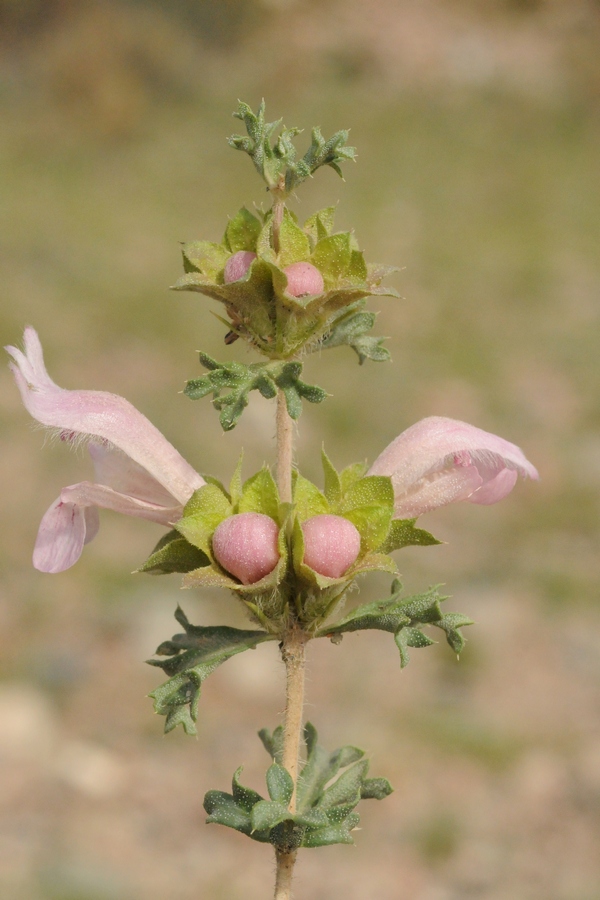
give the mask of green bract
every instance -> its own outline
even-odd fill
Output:
[[[273,212],[252,214],[244,208],[229,222],[221,244],[199,241],[183,245],[184,274],[172,289],[200,292],[223,303],[229,317],[227,324],[234,333],[250,342],[261,353],[272,359],[290,359],[303,348],[334,347],[345,343],[355,348],[361,362],[366,358],[385,360],[390,356],[381,346],[382,338],[370,338],[365,335],[374,324],[375,314],[360,312],[360,302],[370,295],[399,296],[395,290],[381,286],[382,279],[395,268],[367,264],[351,232],[333,233],[333,208],[327,208],[313,215],[301,227],[289,209],[284,210],[278,238],[279,252],[274,251]],[[287,292],[288,281],[284,269],[295,262],[309,262],[321,272],[325,288],[321,294],[296,297]],[[227,259],[241,250],[255,252],[257,256],[243,277],[231,283],[224,283],[224,270]]]
[[[388,554],[392,551],[411,544],[433,544],[440,543],[428,532],[414,528],[414,520],[393,521],[394,497],[391,479],[386,476],[365,476],[366,465],[354,464],[338,473],[323,450],[322,461],[324,473],[324,492],[320,491],[316,486],[299,474],[295,472],[293,497],[295,513],[292,542],[292,559],[296,585],[295,600],[297,616],[305,628],[312,630],[317,627],[331,615],[356,577],[369,571],[397,572],[396,564]],[[302,523],[315,516],[324,514],[336,515],[347,519],[355,526],[361,536],[361,546],[358,558],[340,578],[330,578],[317,573],[304,562],[304,543]]]
[[[290,513],[289,506],[280,503],[276,485],[269,470],[264,468],[241,484],[241,459],[231,482],[229,492],[215,478],[196,491],[185,506],[182,518],[175,525],[177,531],[191,545],[206,556],[208,563],[193,570],[187,569],[183,579],[183,587],[222,587],[232,590],[246,606],[250,613],[272,633],[280,629],[285,612],[285,604],[280,597],[285,593],[283,584],[288,566],[288,549],[286,537],[286,525]],[[231,516],[248,512],[259,513],[271,517],[279,526],[278,548],[280,556],[279,561],[270,573],[255,583],[244,585],[222,568],[214,556],[212,549],[212,535],[220,523]]]

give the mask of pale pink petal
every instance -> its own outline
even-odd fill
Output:
[[[122,451],[145,470],[181,503],[185,503],[194,491],[205,483],[203,478],[192,468],[149,420],[122,397],[106,392],[92,391],[64,390],[55,385],[46,373],[39,338],[33,329],[27,329],[25,336],[25,355],[13,347],[6,348],[16,364],[11,366],[24,403],[31,415],[43,425],[58,428],[66,432],[90,436],[109,442]]]
[[[98,508],[105,508],[131,516],[139,517],[165,526],[180,519],[183,507],[176,505],[167,508],[120,493],[105,485],[83,482],[65,488],[43,517],[38,533],[33,556],[34,567],[43,572],[56,573],[66,570],[78,560],[84,545],[90,542],[97,533],[99,525]]]
[[[485,483],[468,498],[469,502],[484,505],[490,505],[502,499],[509,494],[515,485],[518,477],[517,472],[507,468],[503,468],[496,476]]]
[[[60,498],[55,501],[42,518],[37,537],[33,554],[33,565],[38,570],[47,573],[59,573],[71,567],[80,557],[86,538],[86,521],[85,510],[74,503],[64,503]]]
[[[34,329],[28,326],[24,333],[24,343],[25,353],[16,347],[10,346],[4,347],[14,359],[27,382],[31,384],[45,385],[51,387],[57,387],[48,374],[45,368],[42,349],[38,336]]]
[[[86,528],[86,534],[84,543],[86,544],[92,541],[99,531],[100,519],[98,509],[96,506],[84,507],[84,512]]]
[[[395,492],[395,503],[394,518],[416,518],[425,513],[450,503],[468,499],[481,488],[482,479],[474,465],[436,473],[422,479],[407,491],[400,493]]]
[[[176,499],[143,468],[119,451],[109,446],[104,446],[92,443],[87,447],[94,463],[95,481],[100,484],[107,485],[120,493],[146,501],[157,506],[170,507],[177,505]]]
[[[61,492],[60,499],[65,503],[76,504],[82,507],[96,507],[107,509],[127,515],[142,518],[164,525],[168,525],[182,517],[182,507],[175,504],[167,508],[161,505],[157,505],[125,494],[120,493],[105,485],[88,482],[83,482],[64,488]]]
[[[390,475],[394,487],[397,517],[420,515],[424,512],[457,500],[472,498],[472,502],[492,503],[506,495],[514,485],[517,474],[537,479],[539,474],[517,446],[497,436],[457,420],[440,417],[430,417],[417,423],[405,431],[386,448],[370,469],[368,475]]]

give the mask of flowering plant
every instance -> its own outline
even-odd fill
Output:
[[[392,268],[366,263],[352,233],[333,232],[333,209],[319,210],[301,226],[285,202],[292,191],[322,165],[334,168],[355,156],[344,131],[327,140],[314,128],[308,152],[298,161],[293,141],[298,129],[279,129],[280,122],[265,123],[263,103],[256,115],[243,103],[236,114],[246,125],[247,136],[232,136],[229,144],[249,154],[274,200],[270,211],[254,215],[244,208],[228,223],[222,243],[199,241],[183,245],[184,274],[174,289],[196,291],[225,304],[226,345],[241,337],[264,359],[247,365],[199,356],[207,374],[189,381],[185,393],[194,400],[211,394],[223,428],[230,431],[242,415],[253,389],[276,402],[277,449],[275,474],[266,467],[243,481],[240,461],[228,485],[197,473],[147,418],[123,398],[101,391],[65,390],[54,383],[46,371],[39,339],[32,327],[25,330],[24,350],[7,346],[16,383],[29,414],[69,444],[86,442],[94,465],[95,480],[66,486],[42,518],[33,556],[36,569],[57,574],[72,566],[98,531],[100,508],[149,519],[167,529],[139,572],[182,574],[184,587],[218,586],[232,593],[250,615],[251,629],[192,625],[178,606],[175,616],[184,631],[159,645],[152,663],[169,677],[151,695],[168,732],[180,724],[188,734],[195,734],[201,688],[206,677],[230,657],[267,641],[278,641],[287,675],[285,720],[273,731],[258,732],[272,762],[266,774],[268,799],[240,783],[240,769],[234,774],[231,793],[209,790],[204,803],[208,819],[275,847],[277,866],[275,899],[288,899],[298,849],[353,841],[360,799],[382,799],[393,790],[385,778],[370,778],[364,752],[350,745],[329,753],[319,745],[315,727],[303,721],[305,648],[312,639],[327,638],[337,644],[346,633],[371,628],[392,633],[404,668],[411,649],[432,645],[427,628],[439,628],[457,655],[465,645],[461,629],[473,623],[461,613],[443,613],[438,588],[404,598],[393,554],[406,546],[439,544],[429,532],[416,526],[418,516],[457,501],[492,505],[510,493],[519,475],[537,479],[537,471],[514,444],[466,423],[443,417],[427,417],[401,433],[370,466],[355,463],[338,472],[324,451],[322,489],[303,477],[293,465],[293,423],[301,414],[303,401],[323,403],[327,392],[302,380],[301,354],[347,344],[355,350],[360,362],[390,358],[380,339],[369,334],[376,316],[364,309],[367,295],[397,295],[380,284]],[[375,569],[394,575],[389,596],[339,615],[343,600],[358,577]],[[307,744],[304,762],[300,762],[300,738]]]

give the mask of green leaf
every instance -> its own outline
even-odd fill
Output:
[[[353,484],[364,477],[367,470],[367,463],[356,463],[348,466],[340,472],[340,480],[342,488],[342,493],[345,494]]]
[[[212,823],[220,824],[232,828],[246,834],[250,834],[251,828],[250,815],[236,802],[232,796],[220,791],[212,790],[205,795],[204,802],[204,809],[208,813],[207,824]]]
[[[447,641],[449,645],[458,656],[464,648],[465,639],[460,630],[460,628],[474,624],[473,620],[463,614],[457,613],[447,613],[438,621],[432,624],[442,629],[445,632]]]
[[[242,476],[241,476],[243,460],[243,450],[242,450],[229,486],[229,492],[233,509],[237,509],[242,493]]]
[[[283,731],[283,726],[279,725],[272,733],[266,728],[260,730],[258,734],[265,748],[273,760],[280,765],[283,754],[283,742],[284,738]]]
[[[220,421],[224,431],[232,430],[249,401],[248,395],[253,390],[258,390],[266,399],[275,398],[278,386],[285,394],[288,410],[293,419],[297,419],[301,412],[301,399],[314,403],[322,402],[328,395],[322,388],[303,382],[299,377],[302,371],[302,363],[277,361],[247,365],[236,362],[220,364],[205,353],[199,353],[200,361],[209,371],[208,375],[187,382],[184,393],[192,399],[199,399],[212,393],[214,406],[220,413]]]
[[[152,574],[186,573],[201,567],[210,565],[210,560],[206,554],[191,544],[176,531],[172,530],[162,537],[147,560],[136,571]]]
[[[450,646],[458,653],[463,650],[464,640],[459,628],[472,624],[472,620],[460,613],[449,613],[442,615],[440,604],[448,598],[439,594],[438,588],[434,587],[423,593],[406,598],[401,598],[402,587],[399,581],[393,580],[391,597],[358,607],[341,621],[333,625],[322,627],[314,636],[334,638],[346,632],[375,629],[392,633],[400,654],[402,668],[408,664],[409,660],[408,648],[422,648],[435,643],[421,631],[420,625],[432,625],[443,630]]]
[[[363,507],[382,507],[393,511],[394,495],[391,479],[387,476],[367,476],[353,482],[344,492],[343,498],[340,507],[340,514],[345,514],[355,509]]]
[[[239,513],[250,512],[256,512],[269,516],[277,522],[279,518],[279,496],[276,484],[270,471],[265,467],[250,478],[244,483],[238,509]]]
[[[319,802],[319,808],[328,810],[333,808],[349,804],[356,805],[360,798],[360,792],[363,779],[369,768],[369,760],[360,760],[340,775],[338,779],[324,791]]]
[[[273,763],[268,770],[266,777],[268,793],[272,801],[284,804],[287,808],[291,800],[294,790],[294,783],[292,778],[287,770],[277,763]]]
[[[336,207],[327,207],[315,213],[307,219],[303,226],[305,231],[315,244],[332,233]]]
[[[390,529],[384,544],[380,547],[380,551],[387,554],[409,545],[430,546],[442,543],[428,532],[422,529],[413,527],[417,519],[394,519],[391,523]]]
[[[330,753],[318,745],[317,732],[311,724],[307,723],[304,732],[308,753],[308,759],[300,774],[297,787],[298,812],[290,813],[289,804],[293,791],[293,782],[288,772],[277,763],[270,766],[266,777],[270,800],[265,800],[256,792],[239,783],[240,769],[234,774],[231,795],[218,791],[208,791],[203,805],[209,815],[208,822],[215,822],[233,828],[255,840],[272,843],[279,851],[291,851],[301,846],[314,847],[338,843],[352,843],[351,832],[359,822],[359,817],[353,810],[361,799],[382,799],[393,790],[385,778],[365,779],[369,763],[363,759],[364,752],[348,745]],[[258,734],[272,757],[280,757],[283,728],[279,726],[272,734],[265,728]]]
[[[176,528],[189,542],[209,556],[211,555],[210,539],[216,528],[224,519],[229,517],[233,511],[231,504],[223,489],[214,484],[206,484],[196,491],[185,506],[182,519],[176,523]]]
[[[364,259],[364,255],[360,250],[352,249],[348,268],[346,276],[349,279],[357,283],[362,284],[366,281],[367,275],[367,267]]]
[[[283,128],[277,139],[272,142],[273,137],[281,124],[281,119],[270,123],[265,122],[265,105],[263,100],[255,115],[249,105],[240,101],[234,116],[244,122],[248,136],[234,135],[228,139],[229,145],[248,154],[252,160],[256,169],[271,189],[280,188],[282,179],[285,186],[285,193],[288,194],[320,167],[328,164],[341,175],[340,164],[346,160],[355,158],[355,149],[346,145],[348,131],[339,131],[326,141],[318,128],[313,129],[311,144],[308,150],[300,160],[296,160],[297,155],[293,140],[301,130],[297,128]]]
[[[338,233],[324,238],[317,243],[310,261],[320,270],[327,285],[335,285],[345,277],[349,268],[351,259],[350,233]]]
[[[344,517],[350,521],[359,531],[361,538],[361,553],[378,550],[384,541],[389,530],[391,519],[391,511],[384,506],[362,506],[345,512]]]
[[[253,807],[259,802],[263,801],[263,797],[255,791],[240,784],[239,780],[243,767],[239,767],[234,774],[232,781],[232,798],[238,806],[250,813]]]
[[[330,349],[338,346],[347,345],[354,349],[358,356],[360,365],[368,358],[374,361],[386,361],[391,358],[388,350],[381,345],[386,338],[368,336],[368,332],[373,328],[376,318],[376,313],[363,311],[366,301],[361,299],[343,308],[339,314],[334,317],[330,324],[328,333],[324,336],[320,346],[324,349]]]
[[[215,282],[224,268],[227,259],[230,254],[228,250],[221,244],[205,241],[196,241],[183,244],[182,249],[184,269],[187,273],[198,272]]]
[[[379,777],[377,778],[364,779],[361,786],[361,799],[374,799],[381,800],[390,795],[394,790],[387,779]]]
[[[281,270],[296,262],[308,260],[310,253],[310,246],[307,234],[298,226],[289,210],[285,207],[280,229],[280,250],[278,258],[278,264]]]
[[[225,626],[194,626],[190,624],[182,609],[178,607],[175,614],[176,619],[184,628],[186,632],[176,634],[168,641],[163,642],[157,649],[156,654],[160,656],[170,656],[168,660],[148,660],[149,664],[160,667],[171,676],[201,665],[206,666],[219,665],[234,655],[249,649],[253,649],[260,643],[267,640],[273,640],[275,636],[260,630],[242,630]]]
[[[308,848],[312,848],[337,844],[353,844],[354,842],[351,832],[360,821],[360,817],[356,814],[351,813],[340,825],[333,825],[312,831],[308,831],[304,837],[302,842],[302,846]]]
[[[228,223],[225,234],[225,239],[232,253],[243,251],[255,251],[258,238],[262,228],[262,223],[244,207]]]
[[[410,656],[408,652],[408,647],[415,648],[422,648],[436,643],[418,629],[409,627],[404,627],[395,634],[394,638],[400,654],[401,664],[402,669],[410,662]]]
[[[313,484],[298,473],[295,479],[293,498],[297,516],[300,522],[317,515],[329,513],[331,508],[324,494]]]
[[[341,768],[345,768],[363,757],[365,751],[349,746],[343,747],[330,754],[317,744],[317,731],[311,723],[307,723],[304,730],[304,736],[308,751],[307,761],[299,775],[297,791],[298,808],[302,810],[309,809],[319,802],[327,783],[335,777]]]
[[[172,676],[169,681],[155,689],[150,695],[155,701],[154,706],[156,712],[166,716],[165,732],[172,730],[178,724],[182,724],[187,734],[194,734],[198,702],[203,681],[220,665],[228,659],[265,641],[274,639],[274,635],[258,630],[241,630],[224,626],[192,626],[179,606],[174,616],[184,629],[184,633],[174,635],[170,641],[163,642],[157,649],[157,655],[170,658],[148,660],[148,664],[162,668],[166,674]]]
[[[335,505],[340,501],[342,494],[342,488],[340,476],[325,452],[323,447],[321,453],[321,458],[324,475],[324,493],[327,500],[330,504]]]
[[[293,821],[293,817],[286,805],[279,802],[275,802],[263,800],[254,806],[251,816],[252,831],[269,831],[282,822],[289,820]]]

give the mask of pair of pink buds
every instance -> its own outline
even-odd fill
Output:
[[[283,270],[287,278],[287,293],[295,297],[321,294],[324,289],[324,281],[320,272],[313,264],[306,262],[295,262]],[[245,276],[253,262],[257,257],[256,253],[249,251],[238,251],[227,260],[224,270],[224,283],[231,283],[239,280]]]
[[[222,566],[244,584],[253,584],[271,572],[279,560],[278,539],[279,527],[273,519],[262,513],[245,512],[229,517],[220,523],[213,535],[212,546],[215,557]],[[304,544],[304,563],[320,575],[332,578],[340,578],[358,557],[361,541],[359,532],[349,520],[337,515],[321,514],[308,519],[302,525]]]

